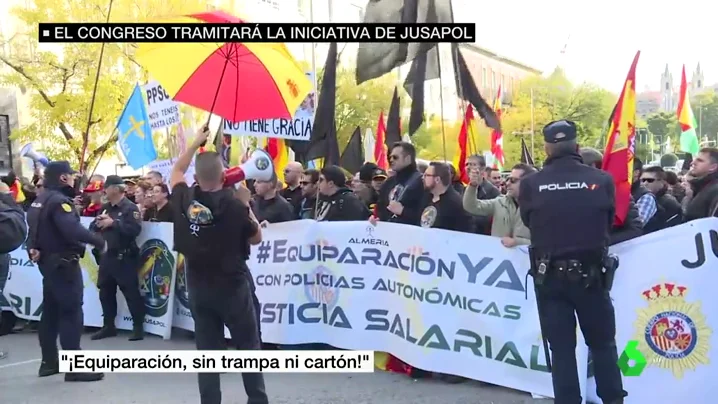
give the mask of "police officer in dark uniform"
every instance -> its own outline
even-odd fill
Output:
[[[615,209],[615,187],[611,175],[592,167],[584,165],[578,152],[576,125],[572,122],[563,120],[550,123],[543,129],[547,158],[543,170],[521,180],[519,203],[522,220],[530,230],[532,236],[530,253],[531,267],[529,274],[533,276],[543,336],[547,338],[551,348],[553,384],[556,404],[578,404],[582,402],[579,386],[575,349],[577,342],[575,312],[587,345],[592,352],[598,395],[605,404],[622,404],[626,394],[623,389],[615,340],[616,333],[614,310],[609,294],[613,274],[618,264],[617,259],[607,254],[609,235],[614,219]]]
[[[249,245],[261,242],[261,230],[258,222],[253,219],[248,205],[236,198],[232,189],[223,188],[224,179],[223,166],[219,154],[215,152],[200,153],[195,159],[195,177],[198,185],[189,187],[185,181],[185,174],[195,153],[210,134],[205,124],[195,136],[193,144],[178,159],[171,173],[172,205],[175,212],[174,229],[174,249],[185,256],[190,308],[195,324],[195,341],[198,350],[220,350],[225,348],[224,325],[229,329],[234,345],[238,350],[259,350],[260,344],[256,313],[253,300],[251,275],[246,262],[249,257]],[[219,373],[198,373],[201,404],[220,404],[222,400]],[[267,404],[268,400],[262,373],[243,373],[242,377],[249,404]],[[271,167],[271,160],[267,157],[257,160],[257,166]]]
[[[39,371],[39,377],[50,376],[59,373],[58,360],[57,339],[59,334],[61,347],[65,350],[80,350],[80,343],[83,326],[83,279],[79,261],[85,252],[85,244],[91,244],[102,252],[106,251],[106,243],[100,236],[89,231],[81,225],[79,215],[73,206],[75,173],[67,161],[56,161],[48,164],[45,170],[44,183],[45,189],[30,206],[27,216],[29,231],[27,245],[30,257],[38,266],[43,276],[43,311],[41,317],[39,331],[39,340],[42,352],[42,361]],[[97,381],[103,378],[103,373],[66,373],[64,381]]]
[[[90,226],[90,230],[100,232],[107,242],[108,250],[99,262],[98,286],[100,300],[103,311],[103,327],[91,337],[95,340],[116,336],[115,320],[117,313],[117,305],[116,294],[118,287],[122,291],[133,319],[133,331],[128,340],[133,341],[142,340],[144,336],[143,326],[145,314],[145,306],[139,291],[138,269],[139,265],[139,249],[135,241],[142,229],[142,221],[138,206],[125,197],[125,184],[122,178],[115,175],[107,176],[104,186],[108,203],[104,204],[98,216]]]

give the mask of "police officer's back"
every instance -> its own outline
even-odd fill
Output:
[[[138,269],[139,265],[139,249],[135,241],[142,229],[142,222],[139,209],[135,204],[125,197],[125,184],[122,178],[116,175],[109,175],[106,180],[104,186],[108,202],[103,205],[100,212],[91,225],[90,229],[101,233],[107,243],[108,251],[98,262],[99,266],[98,282],[99,296],[103,311],[103,328],[92,336],[93,341],[117,335],[115,320],[117,313],[117,305],[116,294],[118,287],[122,291],[133,319],[133,331],[128,340],[133,341],[142,340],[144,336],[143,328],[145,313],[145,306],[139,291]]]
[[[522,219],[532,234],[531,265],[543,334],[551,344],[553,384],[556,404],[581,403],[575,351],[576,343],[575,311],[587,344],[592,353],[599,397],[607,404],[623,403],[624,392],[620,372],[617,365],[617,353],[615,343],[615,317],[609,294],[611,278],[617,264],[607,256],[610,230],[614,221],[615,203],[615,187],[611,176],[595,168],[584,165],[578,152],[575,124],[566,120],[549,123],[544,129],[547,157],[543,170],[527,177],[521,183],[519,202]]]
[[[225,324],[230,332],[234,346],[241,350],[260,350],[260,344],[256,314],[252,297],[251,275],[246,263],[249,254],[248,247],[251,242],[260,242],[255,237],[262,234],[258,223],[250,218],[249,207],[235,197],[232,189],[223,189],[224,177],[220,155],[214,152],[200,153],[195,160],[195,173],[197,185],[190,188],[184,180],[184,175],[195,153],[207,138],[209,131],[205,124],[196,135],[193,144],[178,159],[171,174],[172,204],[175,213],[174,228],[174,249],[185,256],[190,309],[195,323],[195,339],[197,350],[225,349],[224,330]],[[200,373],[198,377],[201,404],[219,404],[221,400],[220,379],[218,374]],[[251,404],[268,404],[262,373],[243,373],[245,391]],[[268,157],[264,163],[271,164]]]
[[[57,337],[59,333],[61,345],[64,350],[79,350],[84,318],[82,310],[84,285],[79,260],[85,252],[85,244],[91,244],[102,251],[105,251],[105,242],[101,237],[89,231],[81,225],[79,215],[73,206],[72,199],[75,195],[74,182],[74,172],[67,161],[52,162],[46,167],[44,180],[45,191],[39,195],[31,205],[27,215],[29,230],[27,245],[30,257],[38,266],[43,276],[43,311],[40,322],[39,337],[42,353],[42,362],[39,372],[40,377],[49,376],[59,373],[58,362]],[[85,374],[69,373],[65,375],[65,381],[94,381],[102,379],[103,374]]]

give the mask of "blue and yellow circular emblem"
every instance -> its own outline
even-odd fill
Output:
[[[147,314],[153,317],[162,317],[167,311],[170,292],[172,274],[175,264],[175,260],[173,254],[164,242],[159,239],[151,239],[144,242],[140,249],[140,266],[138,274],[140,286],[147,309]]]

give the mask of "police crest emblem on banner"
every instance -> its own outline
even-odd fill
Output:
[[[688,289],[684,286],[668,283],[660,283],[641,293],[649,305],[645,308],[638,310],[638,318],[634,324],[636,331],[634,339],[640,341],[639,348],[646,357],[648,365],[671,370],[675,378],[681,379],[686,370],[694,370],[700,365],[708,365],[709,361],[710,341],[712,331],[706,324],[705,318],[701,311],[701,302],[690,302],[686,300]]]

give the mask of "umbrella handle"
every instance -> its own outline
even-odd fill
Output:
[[[216,104],[220,89],[227,67],[229,60],[229,54],[225,59],[225,61],[216,92],[213,101],[212,105],[209,112],[210,112],[207,123],[207,127],[209,127],[210,120],[213,113],[214,108]],[[202,149],[203,148],[205,147],[207,142],[206,141],[201,144]]]

